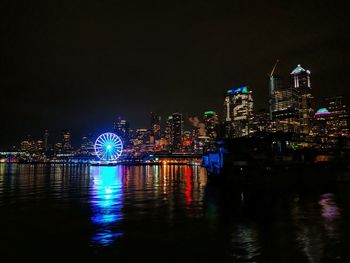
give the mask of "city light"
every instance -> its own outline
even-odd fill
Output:
[[[245,86],[243,86],[235,89],[231,89],[227,91],[228,94],[232,94],[243,93],[248,93],[248,88]]]

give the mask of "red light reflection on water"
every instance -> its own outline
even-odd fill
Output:
[[[186,204],[187,206],[191,205],[192,201],[192,171],[190,167],[186,167],[186,175],[185,180],[186,188],[185,188]]]

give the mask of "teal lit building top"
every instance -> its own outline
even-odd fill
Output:
[[[249,93],[248,88],[247,86],[243,86],[238,88],[228,90],[227,93],[228,94],[245,94]]]
[[[204,115],[214,115],[217,113],[214,111],[208,111],[204,112]]]
[[[331,114],[327,108],[320,108],[320,110],[319,108],[315,114],[316,116],[319,115],[327,115]]]

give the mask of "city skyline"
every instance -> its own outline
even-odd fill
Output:
[[[149,124],[145,113],[154,111],[163,116],[179,111],[192,117],[210,109],[221,113],[222,95],[228,89],[247,84],[254,92],[256,110],[267,108],[268,88],[268,75],[277,59],[281,60],[276,71],[285,77],[299,63],[312,70],[313,80],[313,96],[318,97],[342,94],[349,100],[349,92],[347,88],[347,73],[349,52],[346,46],[348,35],[344,33],[348,27],[347,13],[341,5],[329,5],[311,0],[302,7],[289,3],[256,3],[254,9],[244,3],[225,2],[221,5],[190,2],[185,6],[172,6],[167,4],[152,6],[122,4],[86,2],[84,6],[75,5],[63,1],[61,7],[52,12],[53,2],[43,6],[34,4],[18,6],[8,2],[5,6],[4,25],[1,30],[5,40],[2,52],[2,75],[0,82],[2,89],[2,104],[5,110],[0,140],[1,145],[14,143],[18,138],[27,134],[39,134],[42,130],[59,131],[65,127],[81,135],[88,131],[99,133],[107,129],[116,115],[120,115],[129,120],[136,127],[144,127]]]
[[[311,74],[310,70],[306,70],[299,64],[290,72],[289,81],[285,81],[286,79],[284,75],[276,73],[276,67],[279,61],[277,61],[269,78],[269,88],[274,91],[268,91],[269,95],[266,101],[268,107],[257,109],[255,105],[256,101],[255,91],[248,86],[237,86],[232,89],[226,90],[222,97],[224,100],[221,109],[212,111],[214,107],[208,106],[204,112],[197,114],[190,115],[190,114],[181,112],[182,119],[183,131],[188,130],[192,130],[195,126],[193,122],[193,118],[197,118],[199,122],[204,124],[206,121],[206,114],[212,112],[216,115],[218,123],[226,123],[226,132],[231,133],[229,130],[235,130],[229,126],[235,125],[237,136],[242,132],[236,129],[240,125],[234,121],[236,117],[228,115],[233,114],[247,114],[248,120],[249,118],[251,123],[254,118],[260,118],[259,113],[264,112],[270,112],[268,116],[279,119],[281,118],[277,116],[284,116],[284,112],[277,109],[285,107],[291,103],[295,103],[293,97],[295,95],[289,94],[294,89],[303,88],[296,82],[299,82],[297,75],[301,74],[302,77],[304,73],[308,75],[303,82],[313,94],[314,90],[312,89],[314,78],[311,82],[310,73]],[[135,132],[138,130],[146,130],[153,134],[155,127],[159,132],[164,129],[166,130],[167,123],[166,119],[177,113],[171,113],[165,116],[158,114],[158,112],[150,111],[144,119],[146,120],[150,117],[150,122],[144,126],[136,126],[132,121],[128,120],[122,115],[116,115],[112,121],[103,129],[99,127],[92,128],[88,130],[77,132],[73,130],[75,134],[71,140],[72,145],[81,145],[83,138],[87,136],[92,139],[102,132],[114,132],[120,135],[117,131],[119,129],[116,127],[118,120],[123,122],[127,130],[131,129]],[[317,110],[326,106],[324,100],[328,97],[324,96],[320,98],[315,97],[310,94],[312,102],[311,112],[310,118],[314,118],[314,114]],[[249,95],[250,104],[247,104],[249,108],[245,109],[244,105],[238,105],[235,101],[230,102],[232,113],[230,113],[230,106],[227,106],[229,96],[233,96],[232,99],[236,96],[242,96]],[[36,128],[36,132],[23,134],[21,138],[25,140],[33,138],[37,138],[40,140],[46,141],[45,137],[48,130],[40,131]],[[61,136],[67,132],[72,133],[72,128],[60,128],[60,130],[56,130],[50,131],[51,134],[50,139],[54,141],[60,141]],[[249,126],[247,121],[246,124],[246,131],[241,134],[245,137],[255,130],[248,132]],[[18,137],[17,141],[7,146],[2,146],[3,150],[18,144]],[[291,129],[281,128],[277,128],[277,130],[289,131]],[[126,131],[125,129],[122,133],[121,137],[125,137]],[[282,99],[279,102],[275,101],[274,97]],[[156,134],[155,138],[160,139],[160,134]],[[238,120],[245,117],[237,115]],[[343,97],[343,102],[347,101],[347,97]],[[283,102],[283,96],[286,97],[287,101]],[[311,128],[311,123],[305,125]],[[238,100],[240,101],[244,98],[238,97]],[[113,120],[114,124],[112,126],[111,124]],[[44,138],[40,137],[44,134]],[[291,114],[288,112],[287,116]],[[288,101],[292,98],[291,102]],[[65,143],[63,140],[63,146]]]

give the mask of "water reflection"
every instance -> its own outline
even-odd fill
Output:
[[[319,204],[321,207],[321,215],[323,219],[324,223],[324,227],[327,233],[328,237],[336,239],[338,236],[338,232],[337,219],[339,219],[341,215],[340,210],[337,205],[334,199],[335,199],[334,194],[330,193],[326,193],[326,194],[321,195],[320,199]]]
[[[238,262],[257,262],[257,258],[259,257],[261,248],[259,244],[258,233],[253,225],[247,224],[238,224],[235,228],[234,232],[232,234],[232,238],[233,258]]]
[[[297,240],[301,249],[306,257],[308,262],[321,262],[327,260],[338,258],[340,257],[336,248],[339,243],[338,223],[337,220],[340,216],[340,210],[335,203],[333,194],[328,193],[320,196],[320,200],[302,200],[298,197],[295,198],[292,212],[294,221],[297,227]]]
[[[120,231],[119,224],[123,217],[122,210],[123,195],[122,186],[122,177],[121,166],[115,167],[90,167],[90,174],[93,178],[93,184],[90,202],[93,213],[91,219],[93,223],[96,227],[96,231],[92,238],[93,245],[106,246],[112,244],[118,237],[122,236],[122,232]]]

